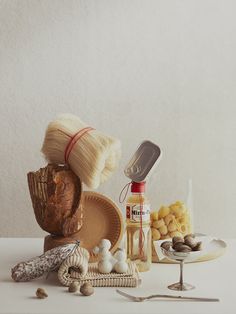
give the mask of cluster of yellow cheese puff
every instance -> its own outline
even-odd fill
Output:
[[[189,212],[184,203],[180,201],[176,201],[175,203],[168,206],[162,206],[159,210],[151,212],[151,223],[152,237],[153,241],[163,239],[172,238],[176,236],[183,236],[192,232],[192,229]]]

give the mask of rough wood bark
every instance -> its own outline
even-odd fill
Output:
[[[45,236],[44,241],[44,252],[45,252],[59,246],[67,244],[75,243],[76,241],[80,241],[80,245],[83,246],[83,240],[80,239],[80,236],[79,231],[78,233],[74,233],[74,234],[67,237],[61,236],[57,236],[49,235]]]
[[[41,168],[35,172],[29,172],[27,175],[29,189],[33,206],[36,219],[42,229],[52,234],[68,236],[78,231],[82,225],[82,209],[80,203],[82,188],[80,179],[65,165],[48,164],[45,168]]]

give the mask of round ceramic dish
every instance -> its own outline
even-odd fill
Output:
[[[88,250],[90,254],[90,262],[93,262],[97,260],[97,256],[95,256],[93,252],[93,248],[98,245],[101,239],[105,238],[111,240],[111,253],[115,252],[123,235],[123,219],[122,214],[120,210],[114,202],[107,197],[99,193],[87,191],[82,193],[82,198],[83,224],[80,230],[76,233],[68,237],[54,236],[50,235],[45,237],[44,246],[44,252],[54,247],[68,243],[72,243],[76,240],[80,240],[80,245]]]

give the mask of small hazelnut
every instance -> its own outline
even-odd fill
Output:
[[[191,247],[188,246],[184,244],[177,246],[177,248],[175,249],[178,253],[179,252],[187,253],[192,251]]]
[[[36,290],[36,294],[37,298],[42,299],[49,297],[48,296],[48,295],[43,288],[39,288]]]
[[[68,290],[68,292],[74,293],[75,292],[78,290],[79,286],[77,282],[73,282],[69,285]]]
[[[198,251],[202,250],[202,242],[197,242],[197,244],[193,247],[193,251]]]
[[[174,236],[172,239],[173,246],[175,243],[184,243],[184,239],[183,238],[178,236]]]
[[[168,251],[171,247],[172,246],[172,242],[170,241],[164,241],[161,245],[162,248]]]
[[[189,235],[187,236],[185,236],[184,241],[184,243],[193,249],[197,244],[197,243],[194,238],[193,238]]]
[[[175,251],[179,251],[179,249],[185,244],[181,242],[176,242],[176,243],[172,245],[172,247]]]
[[[82,294],[85,296],[89,296],[93,294],[94,293],[94,289],[92,285],[89,283],[84,283],[80,288],[81,295]]]
[[[195,238],[195,234],[188,234],[184,236],[184,241],[186,237],[188,237]]]

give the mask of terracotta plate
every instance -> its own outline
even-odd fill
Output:
[[[45,237],[44,251],[52,248],[53,247],[67,243],[72,243],[77,239],[81,241],[81,246],[89,250],[91,257],[90,262],[96,261],[97,257],[93,254],[92,250],[95,246],[99,244],[100,240],[103,238],[109,239],[111,241],[112,247],[111,251],[114,252],[116,250],[123,235],[123,219],[122,214],[120,210],[115,203],[108,198],[101,194],[94,192],[87,191],[82,193],[83,220],[83,224],[81,229],[76,233],[71,236],[66,238],[58,236],[49,236]]]

